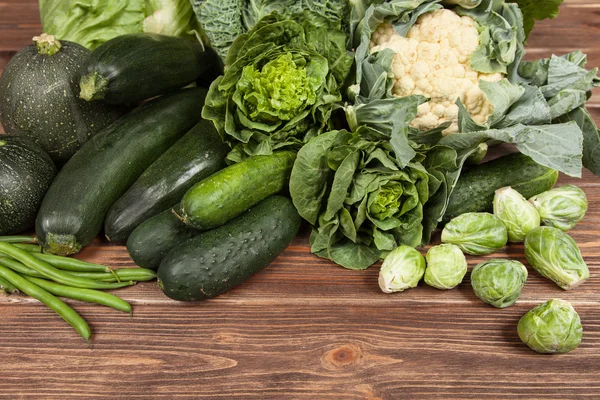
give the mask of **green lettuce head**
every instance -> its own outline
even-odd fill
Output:
[[[267,155],[283,147],[299,148],[304,141],[323,132],[328,127],[334,105],[342,100],[340,88],[351,68],[352,60],[345,48],[346,35],[339,29],[341,25],[307,11],[289,16],[273,13],[263,18],[250,30],[236,39],[230,47],[225,63],[225,74],[214,81],[210,88],[202,114],[204,118],[212,121],[224,140],[230,143],[233,149],[227,158],[231,161],[238,162],[252,155]]]
[[[423,205],[429,198],[434,183],[426,169],[415,159],[403,168],[395,156],[392,145],[387,141],[368,140],[364,135],[342,131],[331,131],[313,138],[299,151],[290,179],[290,191],[293,201],[301,216],[314,226],[310,240],[312,252],[350,269],[365,269],[389,252],[401,245],[415,247],[421,244],[423,239]]]
[[[92,49],[117,36],[133,33],[149,32],[175,36],[184,36],[194,34],[198,29],[198,24],[191,3],[187,0],[40,0],[40,12],[44,32],[51,34],[62,40],[72,41]]]

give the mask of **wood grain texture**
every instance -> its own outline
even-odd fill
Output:
[[[264,270],[230,292],[215,299],[193,304],[176,302],[165,297],[153,281],[113,292],[134,304],[134,319],[117,311],[73,301],[68,301],[90,324],[93,331],[93,350],[62,320],[35,300],[20,296],[0,297],[0,398],[62,399],[67,398],[128,398],[345,399],[401,399],[405,398],[470,399],[533,399],[598,398],[600,384],[600,179],[586,171],[582,180],[561,176],[559,184],[573,183],[582,187],[589,197],[590,209],[586,218],[571,234],[580,246],[593,276],[575,291],[565,292],[533,271],[516,306],[501,311],[481,303],[473,294],[467,277],[455,291],[440,291],[424,285],[402,294],[384,295],[377,286],[378,266],[360,272],[346,270],[309,254],[306,226],[285,253]],[[537,356],[519,341],[516,332],[517,319],[533,306],[556,296],[571,301],[579,312],[584,326],[584,340],[578,350],[563,356]],[[558,19],[538,24],[529,42],[529,59],[581,49],[589,54],[589,66],[600,66],[600,3],[596,0],[567,0]],[[40,31],[36,1],[0,0],[0,71],[14,53]],[[77,257],[118,267],[134,267],[124,248],[98,239]],[[485,258],[506,257],[524,261],[522,245],[511,245],[500,253],[486,257],[469,257],[470,268]],[[595,92],[589,108],[596,121],[600,124],[600,91]],[[507,152],[506,146],[493,152]]]

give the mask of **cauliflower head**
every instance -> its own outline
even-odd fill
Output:
[[[502,80],[505,76],[500,73],[485,74],[474,70],[470,64],[471,55],[479,47],[479,33],[476,21],[467,16],[460,16],[451,10],[439,9],[420,16],[416,23],[408,32],[406,37],[399,35],[389,23],[381,23],[371,36],[370,50],[371,54],[390,48],[395,53],[392,69],[395,81],[392,94],[401,97],[412,95],[423,95],[431,100],[419,106],[416,118],[411,122],[411,126],[421,131],[431,130],[446,122],[451,122],[450,127],[445,130],[445,134],[458,133],[458,119],[459,109],[455,101],[460,100],[475,122],[482,125],[486,124],[494,108],[484,92],[478,86],[480,80],[495,82]]]

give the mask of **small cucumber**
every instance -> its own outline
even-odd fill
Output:
[[[184,301],[203,300],[217,296],[238,285],[266,266],[281,254],[296,236],[302,220],[290,200],[280,196],[273,196],[264,200],[250,210],[226,224],[216,229],[202,233],[173,248],[160,264],[158,271],[159,285],[165,294],[172,299]]]
[[[522,194],[526,199],[552,188],[558,179],[558,171],[542,166],[529,157],[520,153],[513,153],[476,166],[463,173],[459,179],[450,197],[448,206],[443,218],[446,222],[460,215],[471,212],[491,212],[494,195],[495,191],[503,187],[510,186]]]
[[[201,233],[193,228],[188,227],[176,217],[171,209],[169,209],[147,220],[141,224],[132,232],[127,241],[127,249],[132,260],[140,267],[156,270],[167,253],[173,248],[187,240]],[[180,207],[178,205],[173,208],[176,210]]]
[[[105,216],[111,206],[137,179],[146,169],[188,131],[200,121],[198,107],[202,106],[206,93],[206,89],[187,89],[167,96],[160,97],[143,105],[90,139],[69,161],[60,172],[50,187],[44,199],[36,220],[36,231],[40,243],[46,252],[59,255],[67,255],[76,253],[92,241],[101,230]]]
[[[118,36],[102,44],[90,54],[83,68],[83,75],[80,80],[81,98],[88,101],[101,100],[110,104],[125,104],[134,103],[176,90],[193,82],[205,72],[214,68],[215,58],[212,52],[205,52],[204,46],[199,42],[191,39],[151,33],[137,33]]]
[[[112,205],[105,219],[105,235],[112,242],[123,242],[139,224],[180,202],[182,197],[190,187],[225,167],[225,157],[229,150],[210,121],[202,121],[178,141],[147,169],[119,200]]]
[[[279,192],[287,186],[296,155],[294,152],[285,151],[263,156],[254,156],[245,161],[230,166],[216,173],[195,185],[185,194],[181,203],[181,220],[187,225],[200,230],[212,229],[218,227],[247,210],[262,200]]]

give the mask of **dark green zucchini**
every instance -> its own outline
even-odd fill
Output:
[[[461,175],[450,197],[448,206],[443,218],[446,222],[460,215],[470,212],[491,212],[495,191],[503,187],[510,186],[522,194],[526,199],[552,188],[558,179],[558,171],[540,165],[526,155],[519,153],[512,153],[472,168]]]
[[[202,233],[173,248],[162,261],[157,272],[160,287],[167,296],[173,299],[185,301],[202,300],[217,296],[235,287],[266,266],[285,250],[297,234],[302,220],[290,200],[280,196],[273,196],[264,200],[245,213],[219,228]]]
[[[140,267],[156,270],[159,266],[161,261],[170,250],[188,239],[197,235],[201,232],[188,227],[175,216],[171,209],[169,209],[145,221],[141,224],[132,232],[127,241],[127,249],[132,260]],[[177,205],[173,208],[177,210],[179,206]]]
[[[84,66],[80,84],[80,97],[88,101],[103,100],[110,104],[127,104],[134,103],[173,91],[192,83],[204,73],[212,68],[215,61],[212,55],[206,53],[202,44],[194,39],[150,33],[137,33],[119,36],[102,44],[91,53]]]
[[[7,134],[23,136],[35,142],[58,164],[63,164],[92,136],[117,119],[120,113],[115,107],[100,103],[91,104],[79,98],[79,88],[80,70],[90,51],[78,44],[66,41],[58,42],[53,36],[43,35],[34,39],[34,44],[21,49],[9,62],[0,78],[0,120]]]
[[[180,217],[186,225],[202,230],[211,229],[222,225],[264,199],[283,190],[287,186],[296,155],[294,152],[284,151],[264,156],[254,156],[245,161],[230,166],[214,174],[195,185],[186,193],[181,202],[181,212]]]
[[[36,230],[39,241],[47,252],[60,255],[76,254],[82,247],[90,243],[100,231],[106,214],[111,205],[122,195],[149,166],[200,120],[198,109],[202,106],[206,93],[206,89],[188,89],[150,101],[95,136],[82,147],[63,168],[51,186],[43,202],[36,221]]]
[[[56,175],[56,168],[49,156],[38,146],[25,138],[14,136],[0,135],[0,235],[16,234],[32,228],[35,222],[35,218],[45,194]]]
[[[113,242],[120,242],[125,241],[134,229],[144,221],[179,203],[187,190],[198,182],[225,167],[224,159],[229,150],[210,121],[201,121],[146,170],[127,192],[111,206],[105,220],[104,229],[106,237]]]

